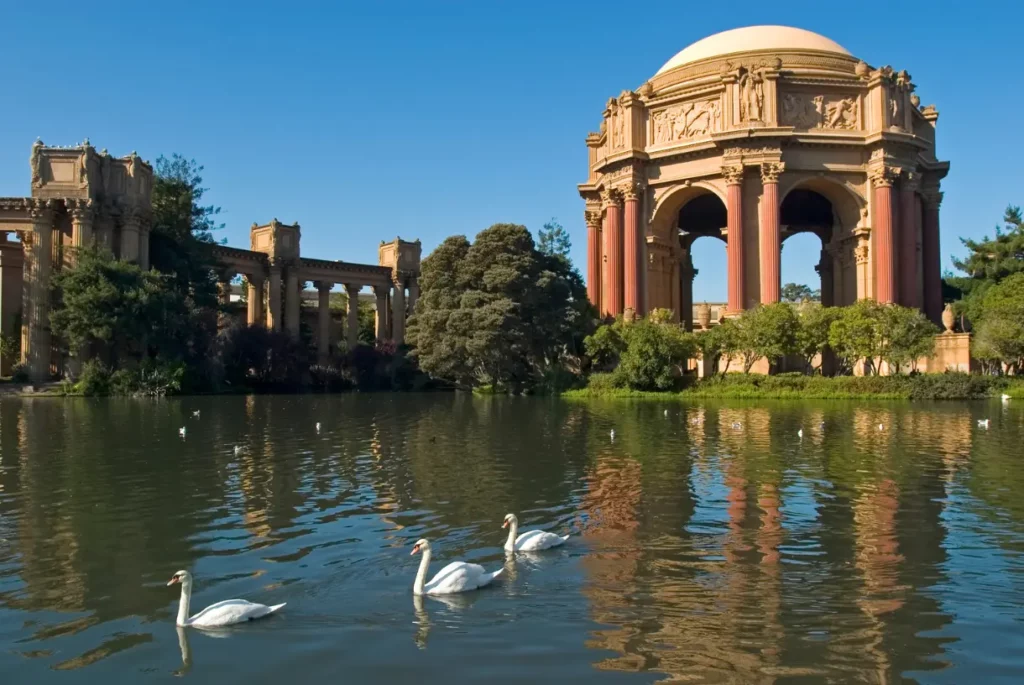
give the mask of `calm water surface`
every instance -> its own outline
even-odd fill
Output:
[[[1024,679],[1024,402],[922,405],[869,403],[628,404],[434,395],[214,398],[163,401],[5,400],[0,403],[0,672],[4,683],[159,683],[179,677],[221,683],[339,682],[436,683],[466,682],[923,683],[1020,682]],[[282,615],[212,635],[173,627],[179,589],[164,584],[181,567],[197,576],[193,610],[229,597],[288,604]],[[420,536],[434,541],[436,570],[451,559],[471,560],[507,572],[493,587],[453,599],[415,601],[410,590],[419,558],[408,554]],[[505,559],[500,525],[507,512],[517,512],[523,525],[573,534],[566,546],[542,555]]]

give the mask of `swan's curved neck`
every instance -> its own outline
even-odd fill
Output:
[[[422,595],[426,575],[431,557],[431,549],[428,547],[423,550],[421,562],[414,582],[413,590],[415,595]]]
[[[176,626],[186,626],[188,622],[190,601],[192,589],[192,585],[191,580],[187,580],[182,583],[178,614],[176,621]]]
[[[505,547],[506,550],[514,550],[514,546],[517,535],[518,527],[518,522],[516,519],[512,519],[509,524],[509,532]]]

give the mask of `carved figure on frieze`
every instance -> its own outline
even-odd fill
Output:
[[[851,130],[857,128],[857,101],[853,98],[842,98],[829,102],[826,106],[826,116],[823,127],[829,129],[838,129]]]
[[[44,146],[43,141],[38,139],[33,143],[30,155],[31,181],[32,186],[38,186],[42,184],[41,163],[41,151]]]
[[[719,103],[714,100],[687,103],[656,112],[654,116],[654,138],[656,144],[666,143],[708,134],[720,130],[720,121],[721,115]]]
[[[625,143],[624,138],[624,117],[621,110],[614,116],[613,141],[613,146],[617,148],[623,147]]]
[[[741,96],[740,101],[740,117],[742,121],[761,121],[763,108],[763,76],[758,72],[747,70],[740,76],[739,83]]]

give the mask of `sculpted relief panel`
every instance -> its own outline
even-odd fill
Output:
[[[781,115],[781,125],[804,129],[847,130],[859,130],[859,102],[857,96],[847,96],[836,94],[814,95],[807,93],[785,93],[782,98]]]
[[[655,144],[664,144],[697,137],[721,130],[721,109],[718,100],[711,100],[685,103],[654,112],[652,116],[653,126],[653,138]]]

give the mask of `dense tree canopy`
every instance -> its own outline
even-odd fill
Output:
[[[997,284],[987,289],[982,302],[980,320],[975,327],[975,341],[973,352],[976,357],[986,362],[992,362],[1002,365],[1008,372],[1021,373],[1024,369],[1024,273],[1017,273],[1007,277]]]
[[[813,289],[806,285],[794,283],[788,283],[782,286],[780,293],[781,300],[784,302],[797,303],[807,300],[814,301],[820,301],[821,297],[820,290]]]
[[[538,239],[537,248],[541,253],[554,257],[559,257],[568,262],[571,249],[571,241],[568,233],[554,217],[549,222],[545,223],[543,227],[538,233]]]
[[[946,275],[946,282],[961,292],[962,298],[957,304],[957,310],[975,323],[981,320],[985,294],[988,289],[1014,274],[1024,272],[1024,220],[1020,207],[1010,206],[1006,209],[1003,219],[1003,227],[996,226],[994,237],[987,237],[979,241],[961,238],[961,242],[968,250],[967,256],[962,259],[953,258],[954,266],[967,276]]]
[[[526,227],[512,224],[496,224],[478,234],[472,244],[463,236],[449,237],[422,262],[420,282],[421,291],[416,310],[409,323],[408,339],[423,370],[464,387],[487,385],[514,391],[533,389],[550,370],[557,367],[577,367],[583,340],[594,319],[582,280],[565,259],[540,252]]]
[[[892,305],[881,304],[871,300],[859,300],[854,305],[842,308],[829,329],[829,345],[849,371],[860,359],[870,362],[870,370],[876,374],[881,373],[881,362],[886,362],[893,371],[915,364],[917,360],[931,353],[934,348],[934,335],[939,331],[918,309]]]

